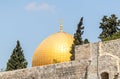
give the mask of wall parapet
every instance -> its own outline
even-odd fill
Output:
[[[90,44],[79,45],[75,47],[75,57],[76,59],[75,60],[87,59],[91,59],[95,57],[96,57],[96,53],[100,54],[99,55],[99,56],[106,55],[110,55],[119,60],[120,58],[120,39],[116,39],[116,40],[107,41],[103,42],[90,43]]]
[[[68,78],[66,79],[70,78],[73,79],[77,79],[85,76],[82,74],[84,73],[86,65],[89,64],[85,61],[70,61],[72,62],[67,62],[55,64],[47,65],[43,66],[35,67],[24,69],[17,70],[13,71],[1,72],[0,75],[0,79],[64,79]]]

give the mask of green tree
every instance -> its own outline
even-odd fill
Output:
[[[119,27],[120,25],[120,20],[118,20],[118,16],[117,18],[115,14],[112,14],[110,17],[104,16],[103,15],[102,22],[100,22],[100,24],[99,28],[103,30],[102,31],[100,35],[99,34],[99,38],[103,41],[105,40],[103,39],[109,38],[111,38],[112,37],[114,33],[116,33],[120,31]],[[108,39],[108,40],[109,40],[110,39]]]
[[[87,40],[86,38],[84,41],[84,44],[88,44],[89,42],[88,38]]]
[[[82,16],[78,25],[77,24],[77,29],[75,34],[74,32],[74,39],[71,49],[70,53],[72,54],[70,58],[71,60],[75,60],[75,46],[78,45],[82,45],[83,44],[82,37],[84,31],[82,30],[84,29],[83,22],[83,17]]]
[[[27,66],[27,62],[24,56],[22,48],[20,45],[20,43],[21,42],[17,41],[17,44],[13,51],[11,56],[10,57],[10,58],[7,63],[6,71],[20,69],[28,67]]]

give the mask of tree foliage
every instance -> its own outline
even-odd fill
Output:
[[[84,29],[83,22],[83,16],[80,20],[79,24],[77,25],[77,29],[75,34],[74,32],[74,39],[71,49],[70,53],[73,55],[69,58],[72,60],[75,60],[75,46],[78,45],[82,45],[83,44],[82,37],[84,31],[82,30]]]
[[[88,38],[87,40],[86,38],[84,41],[84,44],[88,44],[89,42]]]
[[[107,37],[102,40],[103,41],[114,40],[120,38],[120,32],[118,32],[114,33],[111,37]]]
[[[100,35],[99,34],[99,38],[103,41],[107,40],[111,40],[114,36],[114,34],[118,33],[120,30],[119,28],[120,24],[120,20],[118,20],[118,16],[117,18],[115,14],[112,14],[110,17],[104,16],[103,15],[102,22],[100,22],[100,24],[99,28],[103,30],[102,31]]]
[[[82,37],[84,30],[83,32],[84,26],[82,26],[83,24],[83,16],[80,20],[79,24],[77,25],[77,29],[75,34],[74,32],[74,44],[77,45],[82,45],[83,44]]]
[[[21,42],[17,41],[17,44],[13,51],[11,56],[10,57],[10,58],[7,63],[6,71],[20,69],[28,67],[27,66],[27,62],[24,56],[22,48],[20,45],[20,43]]]

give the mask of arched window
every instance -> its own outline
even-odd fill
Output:
[[[101,79],[109,79],[109,74],[110,73],[105,72],[101,73]]]

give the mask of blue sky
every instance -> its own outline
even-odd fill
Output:
[[[98,37],[101,31],[99,28],[99,23],[100,23],[103,16],[105,15],[109,16],[114,13],[115,14],[119,17],[120,17],[120,1],[118,0],[70,0],[72,1],[68,0],[0,0],[0,69],[4,69],[6,68],[6,64],[13,50],[16,45],[16,41],[19,40],[20,40],[22,47],[23,51],[24,49],[24,54],[29,64],[28,63],[28,67],[31,67],[32,57],[37,46],[46,38],[50,35],[55,33],[59,31],[60,18],[61,19],[62,17],[63,23],[63,30],[73,35],[77,27],[77,25],[79,21],[82,16],[84,17],[84,26],[85,26],[83,38],[87,38],[91,41],[89,42],[95,42],[99,41]]]

